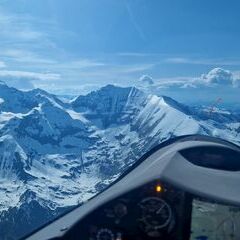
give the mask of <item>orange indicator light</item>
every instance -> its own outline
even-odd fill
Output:
[[[160,185],[156,185],[156,189],[155,187],[156,192],[162,192],[163,189],[162,188]]]

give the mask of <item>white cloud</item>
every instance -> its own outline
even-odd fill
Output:
[[[6,58],[9,60],[11,60],[19,63],[38,64],[52,64],[56,63],[56,61],[51,59],[42,57],[35,53],[29,50],[17,49],[16,48],[12,49],[5,48],[0,50],[0,55],[2,58]]]
[[[91,59],[83,58],[84,59],[79,59],[72,61],[70,61],[66,63],[62,63],[56,64],[56,68],[57,67],[65,69],[69,69],[80,70],[87,68],[93,68],[102,67],[106,66],[106,64],[102,62]]]
[[[31,89],[35,87],[34,82],[35,81],[46,81],[57,80],[61,78],[62,77],[58,74],[54,73],[38,73],[34,72],[16,71],[0,70],[0,80],[1,80],[5,82],[10,86],[21,89]]]
[[[228,70],[227,70],[220,68],[214,68],[207,73],[203,74],[199,77],[177,77],[165,78],[155,79],[154,83],[150,85],[142,84],[141,86],[142,88],[146,88],[147,91],[149,89],[147,88],[156,89],[175,89],[175,90],[191,88],[193,89],[200,88],[205,88],[222,89],[225,87],[236,88],[240,88],[240,78],[238,73],[236,72],[234,73]]]
[[[83,68],[96,67],[105,66],[105,63],[99,62],[93,60],[85,59],[80,59],[80,60],[73,62],[72,61],[72,65],[76,66],[78,68]]]
[[[148,70],[154,67],[156,65],[154,64],[136,64],[132,65],[119,65],[115,67],[112,68],[112,70],[120,71],[118,72],[120,73],[129,73],[140,72]]]
[[[179,87],[185,87],[183,88],[192,87],[196,88],[199,87],[216,87],[214,88],[227,86],[232,87],[239,87],[239,78],[236,77],[231,71],[220,68],[214,68],[207,73],[203,74],[199,77],[190,79],[189,78],[181,81],[178,83],[182,86]]]
[[[179,57],[172,57],[174,58],[169,58],[165,59],[165,62],[169,63],[173,63],[180,64],[187,63],[190,61],[188,59]]]
[[[39,55],[49,56],[57,53],[62,51],[62,49],[57,47],[56,43],[54,42],[54,38],[57,34],[66,36],[69,34],[58,27],[58,25],[53,20],[49,19],[41,19],[22,12],[14,12],[6,10],[5,8],[0,6],[0,57],[4,57],[3,60],[7,62],[12,60],[24,63],[26,62],[32,64],[36,63],[51,64],[52,60],[45,57],[40,57]]]
[[[55,80],[60,79],[61,76],[59,74],[53,73],[39,73],[33,72],[19,71],[15,71],[3,70],[1,71],[0,72],[0,77],[17,77],[30,79],[35,80]]]
[[[183,80],[178,80],[179,78],[178,77],[174,78],[163,79],[162,83],[160,79],[159,80],[155,85],[152,86],[157,89],[161,89],[163,88],[165,89],[170,88],[168,89],[173,88],[183,88],[194,87],[195,89],[195,85],[192,82],[192,77],[191,80],[186,80],[189,78],[187,78]]]
[[[127,77],[131,79],[131,75],[134,74],[140,73],[140,74],[146,71],[151,69],[154,65],[155,64],[105,64],[101,64],[94,66],[92,66],[92,68],[89,67],[96,64],[89,63],[88,67],[86,66],[81,65],[77,67],[80,71],[78,71],[74,72],[78,74],[78,76],[83,77],[87,79],[89,78],[93,79],[94,78],[99,81],[99,80],[103,79],[121,79],[127,76]],[[68,64],[63,64],[62,68],[67,69],[76,68],[77,65],[74,63],[70,63]]]
[[[206,65],[211,66],[209,65],[216,66],[240,66],[240,60],[238,59],[230,59],[222,58],[212,59],[206,58],[208,59],[200,58],[194,58],[176,57],[170,57],[172,58],[167,58],[163,61],[167,63],[178,64],[184,64],[201,65]]]
[[[140,82],[145,84],[152,85],[154,84],[153,78],[147,75],[142,75],[139,79]]]
[[[19,41],[33,41],[40,38],[44,37],[44,33],[34,30],[33,25],[29,22],[33,22],[33,18],[30,18],[20,14],[15,14],[4,11],[1,7],[0,12],[1,31],[0,34],[1,38],[5,38],[13,40],[16,39]]]
[[[198,80],[201,84],[201,82],[206,84],[209,85],[232,85],[233,83],[233,75],[230,71],[222,69],[223,68],[214,68],[206,74],[202,74],[202,75]]]

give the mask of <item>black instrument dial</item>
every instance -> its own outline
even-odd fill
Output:
[[[113,232],[109,229],[105,228],[101,228],[97,233],[96,238],[98,240],[115,240],[115,238]]]
[[[141,214],[138,220],[139,222],[139,226],[143,229],[145,233],[152,237],[159,237],[160,235],[160,230],[168,226],[172,218],[172,211],[170,207],[163,199],[156,197],[147,197],[149,198],[145,198],[137,205],[139,205]]]

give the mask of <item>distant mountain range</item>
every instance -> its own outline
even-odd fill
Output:
[[[240,115],[229,110],[216,109],[212,110],[205,107],[189,107],[165,96],[149,95],[133,87],[124,88],[108,85],[85,96],[80,96],[69,102],[62,101],[57,97],[40,89],[25,92],[12,88],[1,82],[0,87],[0,239],[15,239],[34,229],[75,205],[81,203],[93,196],[114,180],[126,169],[141,156],[157,144],[175,136],[196,133],[220,137],[236,143],[240,145]]]

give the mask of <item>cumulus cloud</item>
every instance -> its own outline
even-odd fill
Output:
[[[198,79],[200,83],[204,83],[208,85],[232,85],[234,80],[233,75],[230,71],[222,69],[223,68],[214,68],[206,74],[202,74],[200,78]]]
[[[154,83],[154,82],[153,78],[147,75],[143,75],[139,78],[139,82],[150,85],[153,85]]]
[[[178,81],[172,81],[171,79],[167,82],[161,83],[160,81],[159,84],[169,88],[171,87],[180,88],[195,88],[208,87],[215,88],[227,86],[237,88],[235,87],[240,87],[240,78],[235,76],[231,71],[220,68],[214,68],[207,73],[203,74],[199,77],[187,78],[178,79]]]
[[[151,77],[146,76],[142,76],[139,81],[146,84],[141,84],[141,87],[147,90],[162,90],[166,89],[179,91],[181,89],[203,89],[201,88],[223,89],[224,87],[233,88],[240,88],[240,73],[233,72],[220,68],[214,68],[207,73],[202,75],[198,77],[179,77],[163,78],[157,79],[156,78],[154,82]]]
[[[163,95],[169,96],[178,101],[183,102],[189,104],[211,104],[215,99],[222,98],[223,100],[222,106],[227,108],[233,104],[232,106],[238,106],[239,99],[240,77],[240,72],[234,71],[229,71],[224,69],[218,68],[214,68],[207,73],[197,76],[199,77],[191,76],[183,76],[159,78],[154,78],[154,84],[150,85],[146,84],[140,84],[141,89],[148,93],[152,94]]]
[[[53,73],[38,73],[34,72],[18,71],[13,71],[4,70],[0,71],[0,80],[4,81],[6,83],[10,86],[12,86],[21,89],[30,89],[34,88],[34,81],[41,81],[52,80],[56,80],[60,79],[61,76],[59,74]]]

